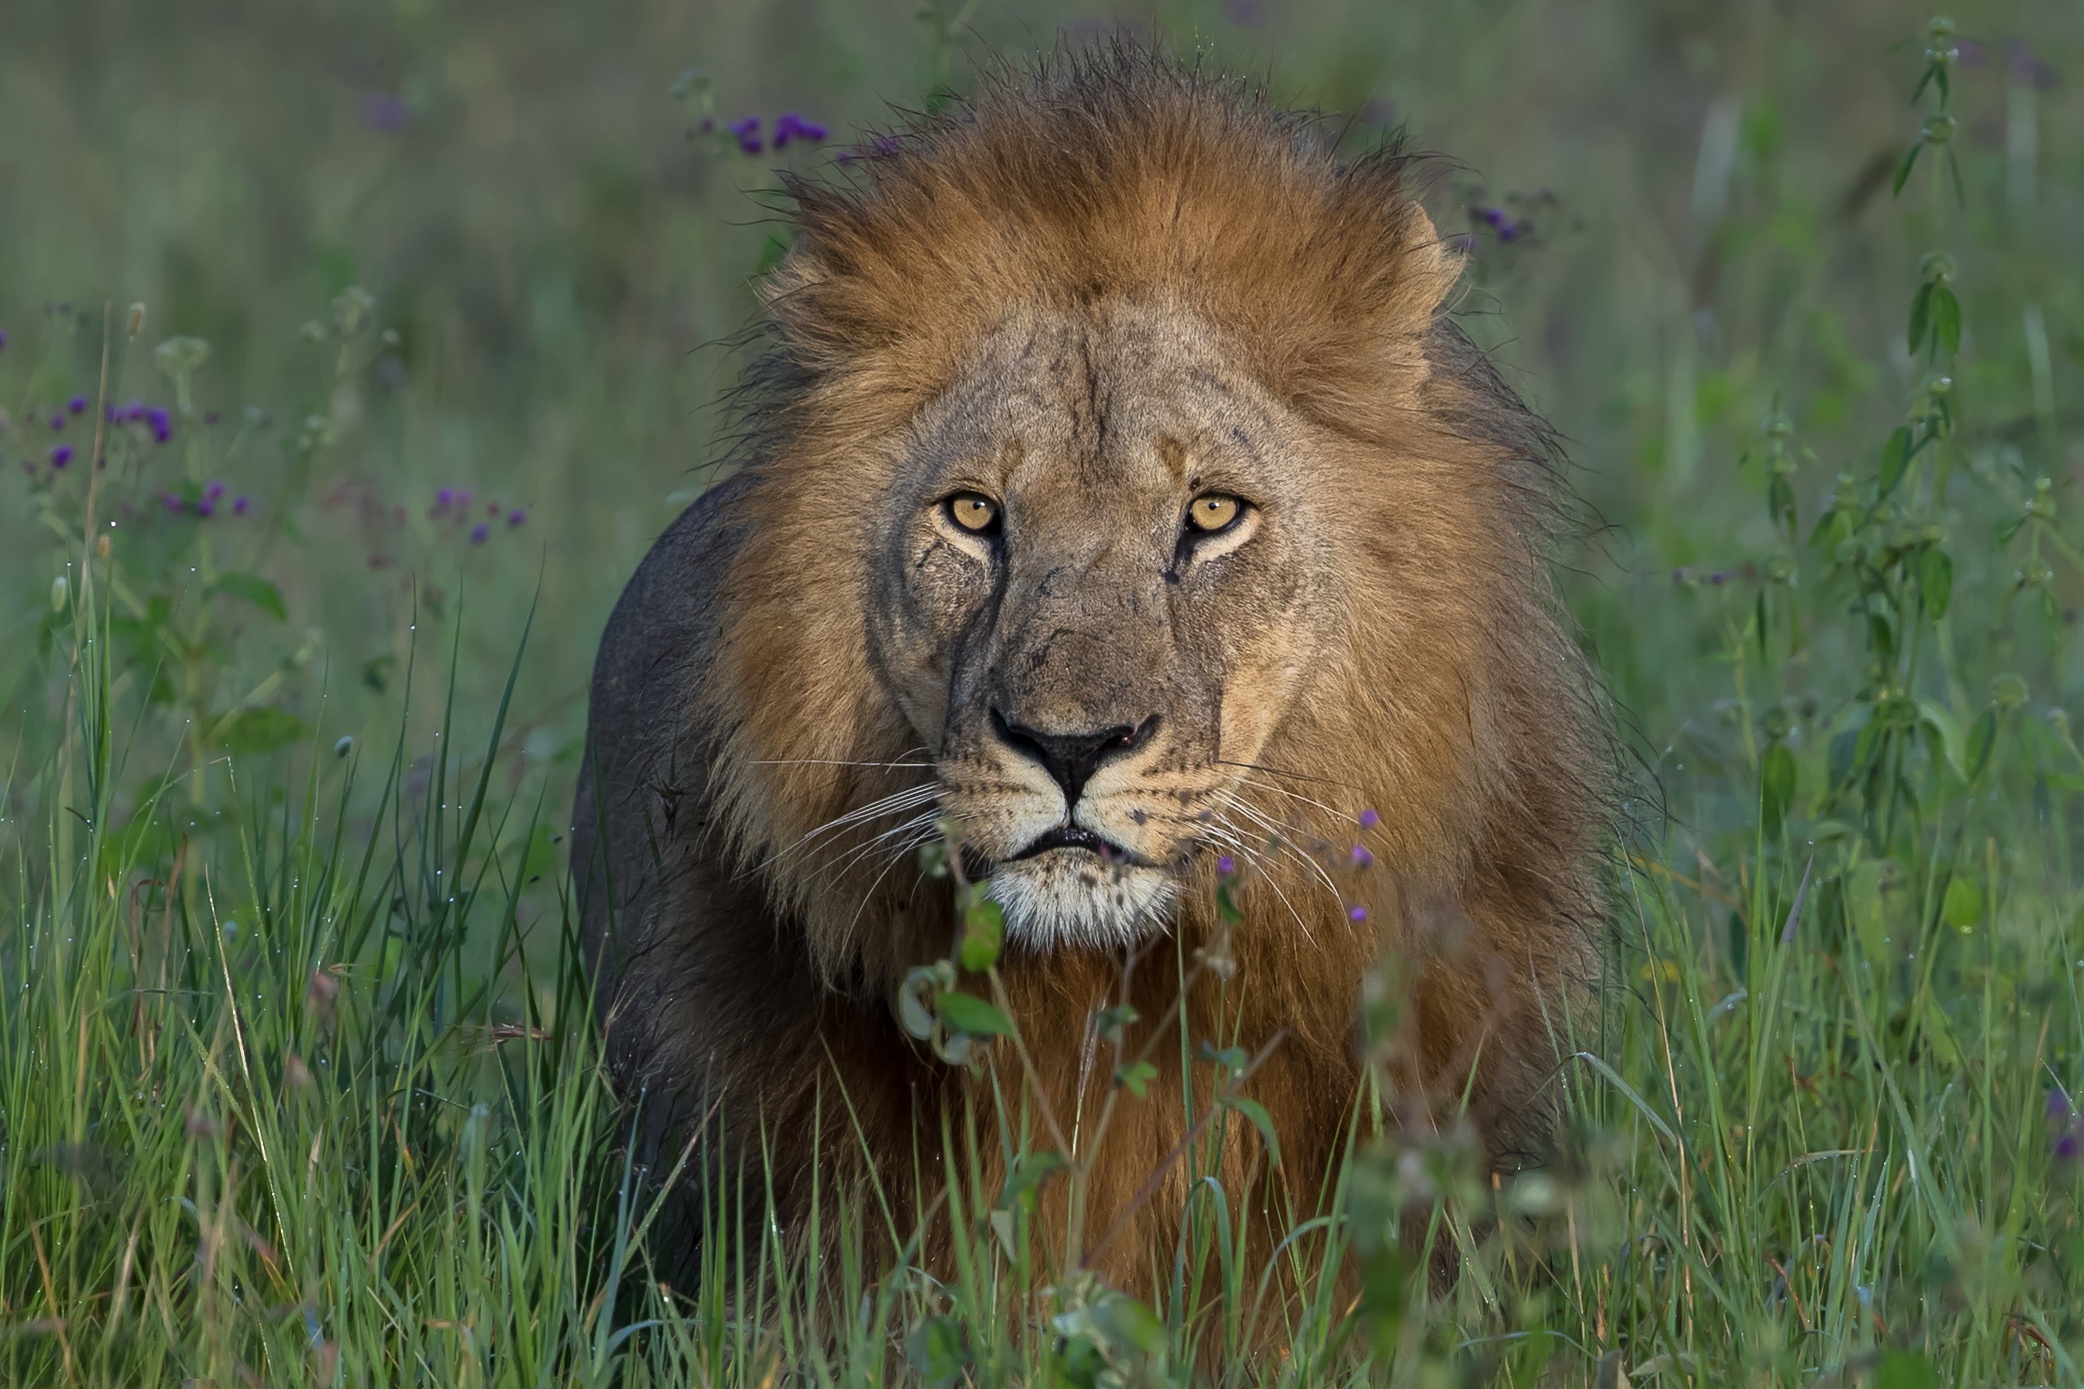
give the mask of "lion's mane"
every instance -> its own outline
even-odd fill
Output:
[[[606,870],[648,852],[658,867],[613,913],[587,907],[618,1074],[662,1114],[736,1108],[740,1149],[770,1154],[785,1215],[807,1198],[812,1130],[828,1152],[827,1185],[893,1175],[940,1153],[938,1108],[967,1084],[900,1035],[887,1000],[906,970],[949,949],[946,892],[791,850],[859,805],[932,775],[918,738],[880,688],[867,637],[871,549],[847,518],[873,512],[910,421],[1010,305],[1130,298],[1185,307],[1228,335],[1261,383],[1310,422],[1340,460],[1357,516],[1394,521],[1325,537],[1350,575],[1349,601],[1322,614],[1340,653],[1282,725],[1266,757],[1301,843],[1240,884],[1235,980],[1219,1003],[1212,983],[1184,1001],[1190,1030],[1256,1048],[1284,1035],[1253,1084],[1281,1130],[1287,1188],[1308,1211],[1335,1163],[1362,1075],[1361,990],[1385,947],[1404,957],[1413,1000],[1388,1043],[1407,1123],[1436,1120],[1465,1093],[1492,1160],[1504,1165],[1542,1150],[1559,1036],[1597,978],[1611,761],[1599,688],[1559,611],[1549,567],[1559,511],[1555,440],[1454,323],[1447,300],[1461,268],[1415,200],[1413,162],[1395,146],[1343,159],[1317,119],[1276,110],[1261,91],[1134,51],[1109,48],[987,83],[979,97],[859,147],[832,177],[790,181],[798,241],[765,291],[769,351],[744,388],[746,439],[705,534],[720,567],[682,629],[700,657],[649,656],[655,694],[635,696],[606,648],[576,852]],[[1081,1037],[1120,962],[1065,952],[1007,958],[1004,987],[1050,1099],[1068,1114],[1082,1086]],[[1091,1184],[1094,1228],[1123,1213],[1184,1132],[1180,1048],[1157,1047],[1159,1098],[1125,1109]],[[1186,1176],[1177,1170],[1104,1261],[1120,1277],[1139,1283],[1173,1232]],[[1335,895],[1310,861],[1312,837],[1344,856],[1362,810],[1379,811],[1370,868],[1343,867]],[[1146,1020],[1163,1014],[1178,983],[1170,947],[1140,965],[1132,991]],[[1210,882],[1184,899],[1172,936],[1189,953],[1215,930]],[[604,718],[662,723],[641,770],[607,745]],[[623,607],[668,601],[663,581],[639,577]],[[1225,1160],[1241,1174],[1260,1158],[1248,1132]],[[648,810],[604,809],[616,780]]]

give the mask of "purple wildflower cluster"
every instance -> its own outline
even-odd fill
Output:
[[[2063,1162],[2074,1162],[2084,1155],[2084,1115],[2079,1114],[2066,1091],[2058,1086],[2049,1090],[2047,1098],[2047,1110],[2050,1121],[2060,1127],[2053,1146],[2054,1157]]]
[[[164,444],[171,440],[173,432],[173,415],[167,408],[134,400],[121,406],[109,405],[105,411],[106,420],[113,424],[139,424],[148,428],[157,443]],[[84,399],[80,406],[84,410]]]
[[[444,487],[437,490],[435,501],[429,512],[430,517],[449,520],[457,524],[467,522],[472,514],[474,493],[471,489]],[[495,520],[504,515],[504,523],[508,529],[518,529],[526,523],[527,511],[519,507],[507,508],[497,501],[488,501],[483,514],[488,518],[469,525],[467,535],[472,544],[481,544],[488,540]]]
[[[393,134],[403,131],[411,122],[413,115],[411,106],[396,94],[382,91],[368,91],[360,96],[358,106],[359,122],[366,128],[383,134]]]
[[[85,397],[76,395],[60,407],[52,407],[48,417],[48,428],[55,433],[62,433],[73,418],[85,413],[88,403]],[[61,442],[49,448],[46,456],[51,469],[61,470],[67,467],[75,455],[75,450],[72,444]],[[43,412],[39,409],[31,412],[33,416],[40,416]]]
[[[1472,218],[1484,225],[1488,226],[1499,241],[1505,242],[1517,241],[1532,231],[1532,224],[1522,219],[1514,218],[1505,208],[1494,206],[1474,206],[1470,210]]]
[[[2025,42],[2014,38],[2006,44],[2004,67],[2009,78],[2041,90],[2050,90],[2059,85],[2060,78],[2053,66],[2035,54]],[[1990,46],[1964,37],[1956,42],[1959,64],[1966,69],[1982,68],[1991,62]]]
[[[224,498],[228,488],[223,481],[212,481],[206,485],[198,495],[191,499],[179,493],[170,492],[165,494],[163,500],[168,512],[175,515],[192,514],[198,519],[208,519],[216,515],[225,507]],[[250,508],[250,499],[244,495],[237,495],[229,502],[229,512],[235,516],[244,516]]]
[[[789,111],[777,116],[772,130],[771,149],[780,151],[793,141],[819,145],[829,138],[829,129],[822,124],[805,119],[799,112]],[[734,137],[743,153],[758,154],[768,147],[761,134],[762,118],[757,115],[750,115],[726,123],[724,129]],[[700,127],[704,132],[714,128],[713,119],[705,117]]]

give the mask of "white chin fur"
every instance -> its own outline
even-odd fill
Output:
[[[990,877],[990,894],[1003,908],[1008,939],[1033,950],[1073,947],[1116,949],[1134,945],[1162,922],[1178,893],[1172,878],[1155,868],[1103,865],[1079,850],[1055,850],[1033,858],[997,865]]]

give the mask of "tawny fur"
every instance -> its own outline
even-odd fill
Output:
[[[877,797],[932,781],[931,756],[882,688],[867,638],[871,556],[850,522],[875,511],[909,424],[958,376],[977,343],[1017,306],[1082,315],[1115,303],[1159,304],[1214,328],[1247,375],[1300,420],[1350,491],[1349,517],[1319,537],[1339,557],[1345,588],[1318,613],[1306,690],[1270,712],[1259,794],[1296,847],[1264,853],[1239,879],[1234,981],[1202,975],[1186,1005],[1189,1033],[1257,1049],[1285,1034],[1250,1084],[1282,1135],[1283,1169],[1246,1199],[1317,1210],[1347,1133],[1364,1067],[1359,1008],[1364,975],[1387,949],[1407,959],[1415,997],[1391,1049],[1402,1122],[1444,1122],[1467,1099],[1492,1163],[1538,1160],[1551,1125],[1558,1035],[1597,982],[1610,761],[1597,685],[1559,614],[1548,565],[1556,511],[1552,438],[1454,325],[1447,301],[1461,268],[1420,209],[1397,151],[1341,160],[1312,119],[1276,111],[1255,89],[1117,51],[990,84],[978,99],[869,147],[835,180],[792,184],[799,240],[766,292],[772,352],[753,379],[742,467],[676,542],[714,562],[683,582],[667,560],[634,580],[603,651],[573,856],[619,1080],[648,1107],[658,1166],[699,1128],[716,1154],[772,1164],[782,1222],[806,1218],[815,1131],[824,1191],[881,1180],[906,1224],[918,1158],[932,1198],[944,1115],[988,1093],[903,1036],[889,1002],[907,969],[947,954],[954,927],[945,889],[886,859],[800,849],[863,844],[895,822],[883,816],[820,842],[820,828]],[[1185,1130],[1179,1046],[1163,1042],[1149,1099],[1121,1106],[1093,1169],[1085,1243],[1128,1214],[1098,1267],[1140,1291],[1170,1264],[1187,1175],[1175,1166],[1154,1198],[1131,1205]],[[1052,1112],[1071,1116],[1092,1012],[1120,998],[1120,959],[1093,951],[1010,952],[1004,988]],[[1144,1019],[1157,1019],[1215,924],[1213,852],[1194,860],[1176,916],[1137,960],[1131,993]],[[1233,1195],[1264,1160],[1248,1128],[1236,1124],[1223,1161]],[[1372,868],[1337,867],[1334,893],[1308,857],[1370,847]],[[1082,1101],[1090,1116],[1109,1085],[1104,1053]],[[1024,1076],[1001,1045],[997,1079],[1017,1091]],[[1041,1223],[1064,1216],[1059,1182]],[[986,1183],[1003,1175],[986,1142]]]

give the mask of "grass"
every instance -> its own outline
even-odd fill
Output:
[[[9,186],[41,191],[0,229],[0,641],[8,693],[0,719],[0,1383],[931,1383],[2079,1384],[2083,1329],[2084,890],[2079,883],[2077,463],[2084,278],[2071,247],[2084,189],[2079,33],[2067,11],[1993,5],[1959,13],[1963,57],[1920,91],[1923,16],[1851,5],[1827,17],[1516,2],[1390,18],[1327,1],[1302,7],[1160,5],[1151,18],[1330,106],[1392,96],[1422,142],[1463,155],[1434,198],[1444,231],[1477,238],[1465,312],[1572,439],[1588,512],[1611,521],[1568,557],[1570,600],[1626,714],[1644,789],[1618,857],[1613,986],[1560,1072],[1571,1120],[1555,1166],[1492,1189],[1459,1138],[1364,1131],[1337,1220],[1300,1229],[1295,1255],[1360,1271],[1284,1301],[1234,1261],[1143,1306],[1037,1257],[1026,1197],[959,1183],[956,1277],[893,1273],[872,1199],[830,1193],[851,1256],[813,1278],[771,1234],[751,1175],[693,1287],[655,1278],[646,1199],[597,1050],[560,859],[587,661],[606,606],[650,536],[700,484],[728,357],[682,352],[743,322],[769,239],[739,191],[814,150],[747,155],[700,118],[797,108],[838,128],[965,71],[958,44],[1016,52],[1070,13],[934,7],[921,24],[804,4],[700,18],[641,4],[589,28],[552,6],[366,18],[122,8],[24,7],[0,49],[0,121]],[[1431,1291],[1392,1217],[1418,1199],[1465,1256],[1453,1289]],[[1254,1314],[1279,1321],[1269,1354],[1230,1356]],[[1208,1203],[1195,1238],[1226,1242]],[[1370,1016],[1395,1005],[1392,964]]]

